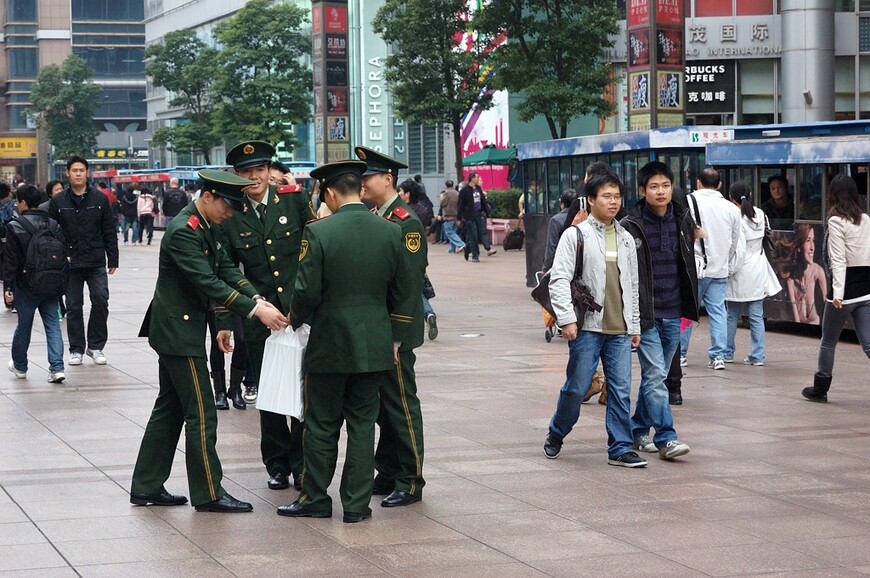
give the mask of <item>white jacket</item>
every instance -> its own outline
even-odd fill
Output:
[[[733,264],[734,273],[729,277],[727,287],[725,301],[744,302],[756,301],[775,294],[782,290],[782,286],[762,249],[762,242],[767,226],[767,220],[763,211],[756,207],[754,221],[741,214],[741,237]]]
[[[584,244],[582,281],[586,284],[596,302],[603,306],[606,275],[604,225],[591,215],[583,223],[569,228],[562,234],[557,247],[552,268],[549,288],[551,300],[560,327],[577,321],[571,299],[570,282],[573,278],[576,263],[577,229],[583,234]],[[617,260],[622,293],[624,318],[629,335],[640,335],[639,286],[636,249],[634,239],[619,223],[614,220],[617,238]],[[600,333],[603,319],[603,308],[601,312],[587,311],[581,330]]]
[[[841,299],[846,304],[867,300],[870,295],[866,294],[863,288],[866,284],[856,283],[851,287],[846,286],[847,268],[865,268],[870,267],[870,218],[864,214],[859,225],[837,216],[830,217],[828,221],[828,258],[831,270],[833,298]]]
[[[697,218],[691,197],[695,197],[700,215],[701,226],[707,235],[703,238],[707,259],[705,278],[726,278],[730,275],[729,262],[733,263],[734,255],[738,247],[740,232],[740,210],[731,202],[725,199],[718,190],[700,189],[691,194],[687,202],[692,216],[697,223]],[[695,255],[702,255],[701,243],[699,239],[695,244]]]

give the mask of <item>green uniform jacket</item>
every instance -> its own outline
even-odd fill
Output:
[[[403,256],[401,228],[369,212],[362,203],[354,203],[343,206],[333,215],[309,224],[304,230],[299,267],[290,313],[294,328],[306,322],[312,327],[305,355],[305,368],[308,373],[363,373],[389,370],[394,367],[392,346],[412,320],[409,293],[413,284]]]
[[[408,328],[408,332],[402,335],[400,351],[409,351],[423,344],[424,338],[424,324],[422,300],[422,293],[423,279],[428,263],[426,234],[423,224],[411,208],[398,195],[384,213],[384,217],[400,225],[402,229],[403,245],[403,255],[412,274],[410,285],[410,299],[415,300],[411,303],[414,320]]]
[[[255,286],[262,296],[284,313],[288,313],[298,267],[302,230],[305,223],[317,217],[311,209],[308,195],[303,192],[277,192],[277,187],[271,185],[262,200],[267,205],[265,223],[261,221],[258,214],[246,198],[244,211],[235,213],[215,228],[216,234],[223,244],[231,261],[242,265],[244,274]],[[270,336],[270,330],[255,318],[242,320],[246,339],[263,341]],[[217,307],[217,314],[226,313],[226,309]]]
[[[258,293],[229,259],[193,202],[179,213],[166,230],[160,246],[158,277],[153,298],[140,331],[140,337],[149,337],[149,344],[157,353],[177,356],[206,357],[205,343],[206,321],[209,300],[245,318],[256,305],[251,298]]]

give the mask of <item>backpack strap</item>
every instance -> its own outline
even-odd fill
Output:
[[[577,251],[575,259],[575,270],[574,274],[575,278],[579,278],[582,276],[583,266],[583,255],[584,245],[582,233],[579,228],[580,227],[575,227],[577,235]]]
[[[688,195],[688,196],[694,208],[696,216],[696,224],[698,228],[702,227],[699,209],[695,198],[693,193]],[[706,268],[708,262],[705,248],[704,239],[703,238],[699,239],[705,268]]]

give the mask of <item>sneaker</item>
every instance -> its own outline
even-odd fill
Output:
[[[75,366],[81,365],[83,361],[83,353],[71,353],[68,361],[68,365]]]
[[[688,445],[678,440],[671,440],[664,446],[658,450],[661,459],[669,460],[689,453],[690,449]]]
[[[648,462],[639,456],[634,451],[629,451],[615,458],[608,458],[608,464],[611,465],[633,468],[638,467],[643,467],[647,466]]]
[[[438,332],[436,316],[435,314],[431,314],[426,317],[426,319],[428,326],[428,336],[429,340],[434,340],[438,337]]]
[[[62,383],[65,379],[65,375],[63,371],[52,371],[49,373],[48,382],[51,383]]]
[[[733,357],[731,358],[726,357],[724,358],[723,359],[724,363],[729,364],[730,364],[734,363],[734,359]]]
[[[743,359],[743,364],[745,365],[758,366],[764,366],[764,361],[760,361],[752,360],[748,357]]]
[[[708,368],[716,370],[725,370],[725,361],[721,358],[711,358],[708,364]]]
[[[658,451],[658,449],[653,442],[651,437],[648,435],[643,435],[634,441],[633,446],[632,444],[633,449],[643,452],[650,453],[654,453]]]
[[[480,262],[479,258],[472,258],[471,261],[475,263],[479,263]]]
[[[26,371],[20,371],[16,369],[14,365],[14,361],[10,359],[8,366],[9,370],[19,379],[26,379]]]
[[[497,253],[497,249],[493,248],[487,250],[487,255],[490,256],[491,256]]]
[[[557,438],[552,434],[548,432],[544,445],[544,452],[547,458],[554,459],[559,455],[563,443],[562,439]]]
[[[682,356],[681,354],[680,359],[680,365],[681,367],[685,367],[688,365],[687,356]]]
[[[258,394],[258,386],[245,386],[242,396],[245,402],[250,404],[254,404],[257,400]]]
[[[94,360],[95,364],[102,365],[106,365],[107,361],[106,357],[101,350],[95,350],[87,349],[86,354]]]

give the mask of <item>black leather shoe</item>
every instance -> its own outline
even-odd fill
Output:
[[[228,396],[231,400],[232,404],[235,409],[244,410],[246,409],[246,403],[242,396],[241,388],[235,388],[228,391]]]
[[[344,512],[343,517],[343,523],[357,523],[369,518],[371,518],[372,514],[371,508],[366,508],[365,512],[358,513],[348,512]]]
[[[406,492],[395,490],[388,497],[381,501],[381,507],[397,507],[409,505],[421,501],[422,497],[418,495],[412,495]]]
[[[196,511],[201,512],[212,512],[231,513],[250,512],[254,509],[251,504],[236,499],[229,494],[226,494],[219,499],[205,504],[195,506]]]
[[[130,504],[145,506],[152,505],[163,506],[175,506],[187,504],[188,500],[187,497],[179,495],[173,495],[165,491],[157,494],[131,493]]]
[[[276,513],[280,516],[293,517],[331,518],[332,514],[332,511],[322,511],[312,510],[305,506],[294,501],[292,504],[279,506]]]
[[[293,481],[294,489],[298,491],[302,491],[302,474],[293,474]]]
[[[229,406],[226,393],[222,392],[215,394],[215,403],[216,409],[221,410],[228,410]]]
[[[281,472],[275,472],[269,479],[267,483],[268,488],[272,490],[278,490],[285,489],[289,487],[289,483],[288,476]]]
[[[683,405],[683,399],[681,393],[669,393],[669,405]]]

